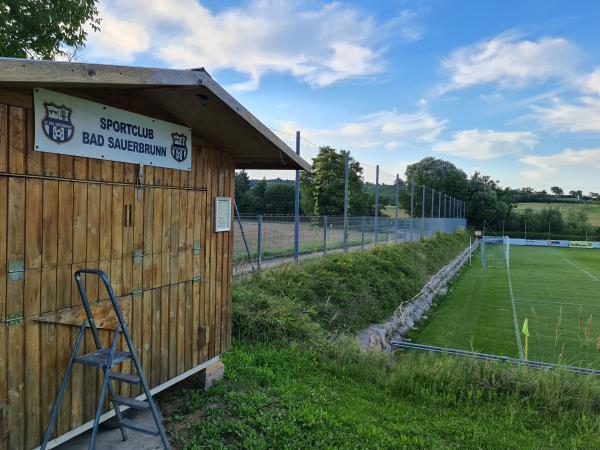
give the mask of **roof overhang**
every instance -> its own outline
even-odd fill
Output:
[[[0,58],[0,87],[41,87],[49,89],[68,89],[77,92],[84,92],[89,89],[104,90],[125,90],[139,102],[151,106],[178,123],[191,128],[194,136],[206,141],[218,149],[232,155],[237,169],[296,169],[311,170],[310,164],[298,155],[215,81],[210,76],[204,69],[184,70],[150,68],[6,58]]]

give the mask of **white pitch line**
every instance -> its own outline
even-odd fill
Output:
[[[515,302],[515,298],[513,292],[511,277],[510,273],[510,269],[511,268],[507,267],[507,274],[512,308],[514,325],[519,354],[521,360],[524,360],[524,353],[520,335],[520,332],[518,322]]]
[[[566,258],[563,258],[567,263],[583,272],[589,276],[596,281],[600,281],[600,279],[599,279],[592,274],[577,265],[570,260]]]

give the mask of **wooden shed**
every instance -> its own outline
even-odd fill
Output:
[[[231,300],[233,233],[232,207],[222,209],[228,217],[215,217],[218,200],[234,198],[234,169],[309,169],[308,165],[202,70],[177,70],[10,59],[0,58],[0,429],[2,446],[15,450],[38,447],[76,336],[84,317],[73,274],[82,267],[105,270],[118,296],[153,394],[215,363],[231,344]],[[88,428],[94,414],[99,383],[98,371],[78,366],[75,370],[60,413],[54,445]],[[108,342],[116,325],[106,295],[96,282],[88,282],[87,287],[102,340]],[[140,123],[151,123],[184,131],[173,134],[171,147],[146,144],[149,133]],[[98,137],[98,128],[124,138],[119,146],[108,151],[108,136]],[[113,114],[120,119],[101,125],[100,120]],[[93,341],[85,335],[85,351],[93,351]],[[135,387],[121,387],[124,394],[135,396]],[[176,159],[165,165],[158,158],[171,155]]]

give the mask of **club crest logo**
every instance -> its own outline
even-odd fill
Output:
[[[64,105],[58,106],[52,103],[45,103],[46,115],[42,122],[44,132],[48,138],[59,144],[69,141],[72,137],[74,133],[74,127],[71,121],[72,110]]]
[[[184,161],[187,157],[188,153],[187,144],[187,136],[180,134],[176,133],[172,133],[172,141],[171,152],[172,156],[176,161],[180,162]]]

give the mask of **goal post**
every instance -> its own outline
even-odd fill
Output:
[[[480,248],[481,262],[483,267],[509,268],[510,245],[510,241],[508,237],[486,236],[481,239]]]

